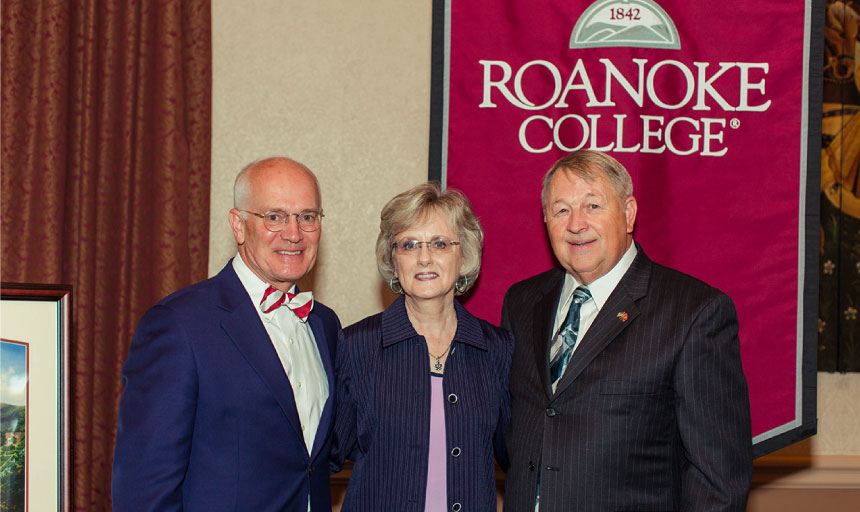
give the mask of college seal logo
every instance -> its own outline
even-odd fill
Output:
[[[622,47],[634,47],[672,49],[680,49],[680,39],[673,21],[663,9],[653,0],[599,0],[587,8],[577,21],[570,38],[569,48]]]

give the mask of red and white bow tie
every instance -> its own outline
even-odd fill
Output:
[[[265,313],[269,313],[284,305],[294,312],[302,322],[306,322],[309,314],[313,307],[313,301],[312,292],[303,292],[296,294],[281,291],[270,285],[266,290],[260,304],[261,310]]]

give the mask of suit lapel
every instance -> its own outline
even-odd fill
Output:
[[[225,280],[224,292],[221,299],[221,306],[231,312],[222,322],[222,327],[236,347],[258,374],[273,394],[299,439],[304,439],[291,385],[273,345],[247,293],[233,270],[231,261],[219,276]]]
[[[533,318],[536,322],[535,329],[536,334],[534,352],[536,366],[539,371],[541,383],[546,392],[548,397],[552,397],[549,363],[549,356],[553,332],[552,330],[564,280],[564,272],[559,272],[557,278],[550,282],[549,286],[545,289],[545,293],[536,300]]]
[[[308,324],[312,331],[321,359],[328,383],[329,391],[329,396],[324,405],[321,415],[319,424],[310,456],[312,461],[318,455],[324,443],[328,433],[332,418],[333,398],[335,387],[333,365],[328,345],[329,341],[326,336],[324,323],[321,317],[312,311],[308,319]]]
[[[639,315],[639,309],[636,302],[647,294],[651,268],[651,262],[637,244],[638,253],[630,267],[613,291],[601,309],[571,358],[569,364],[556,389],[556,396],[566,390],[592,361],[612,342],[617,338],[622,331],[632,324]]]

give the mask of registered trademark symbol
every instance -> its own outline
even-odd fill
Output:
[[[732,118],[729,123],[731,128],[736,129],[740,126],[740,122],[739,119],[735,118]]]

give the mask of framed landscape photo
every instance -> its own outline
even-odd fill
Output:
[[[69,360],[71,293],[71,285],[2,283],[0,306],[0,512],[69,510]]]

